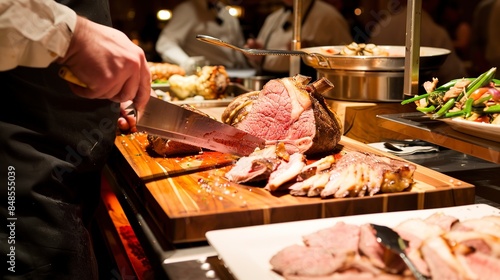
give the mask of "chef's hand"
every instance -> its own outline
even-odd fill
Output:
[[[133,133],[138,131],[136,125],[138,120],[142,116],[143,110],[134,110],[133,103],[132,101],[126,101],[121,103],[120,104],[120,116],[118,120],[117,126],[121,133]],[[156,98],[157,94],[151,89],[150,94],[151,96]]]
[[[136,45],[123,33],[115,29],[95,23],[81,17],[77,17],[77,22],[71,42],[65,57],[59,58],[56,62],[66,66],[80,81],[88,86],[84,87],[69,83],[69,86],[76,95],[92,99],[107,99],[117,102],[133,101],[135,108],[140,112],[145,106],[149,98],[151,89],[151,78],[144,51]]]
[[[120,116],[118,120],[117,126],[121,133],[132,133],[137,132],[137,126],[136,128],[137,121],[133,108],[130,106],[134,103],[131,101],[126,101],[121,103],[120,104]]]

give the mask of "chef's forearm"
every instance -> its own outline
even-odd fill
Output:
[[[163,61],[171,63],[180,65],[184,63],[189,57],[183,50],[182,48],[177,45],[171,44],[166,44],[157,49]]]

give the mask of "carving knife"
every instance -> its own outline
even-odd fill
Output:
[[[169,102],[154,97],[150,97],[149,101],[137,122],[137,128],[151,134],[157,135],[171,140],[205,148],[210,150],[242,156],[246,156],[253,152],[256,148],[263,148],[265,145],[265,140],[229,125]]]
[[[265,144],[265,140],[238,129],[233,126],[223,123],[206,116],[171,103],[151,96],[142,115],[137,121],[137,129],[145,131],[149,133],[175,141],[196,146],[215,151],[233,154],[239,156],[246,156],[253,152],[256,148],[264,148]],[[59,72],[60,77],[69,82],[79,85],[83,87],[88,87],[83,83],[66,67],[62,67]],[[137,111],[134,116],[138,116]]]

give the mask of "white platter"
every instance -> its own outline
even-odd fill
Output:
[[[462,220],[477,218],[489,215],[500,215],[500,210],[484,204],[471,205],[432,209],[409,211],[394,212],[352,216],[273,224],[211,231],[207,232],[206,236],[209,243],[216,251],[235,278],[239,280],[279,280],[283,279],[280,275],[272,271],[269,261],[274,254],[287,246],[295,244],[302,244],[301,236],[332,226],[339,221],[359,225],[366,223],[374,223],[393,227],[401,222],[410,218],[425,218],[437,212],[441,212],[458,218]]]
[[[454,130],[471,135],[482,138],[497,142],[500,142],[500,125],[468,121],[461,118],[455,118],[451,119],[441,119],[445,122],[451,126]]]

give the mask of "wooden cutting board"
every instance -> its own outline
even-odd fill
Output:
[[[389,194],[378,194],[372,197],[350,198],[333,198],[327,199],[292,196],[286,192],[270,193],[258,185],[241,185],[227,182],[223,176],[231,167],[236,158],[230,155],[213,152],[205,152],[195,155],[166,158],[153,155],[147,151],[147,141],[145,135],[136,134],[118,136],[115,143],[116,150],[110,164],[115,173],[125,178],[127,183],[122,186],[132,193],[158,227],[161,235],[175,244],[205,240],[205,232],[212,230],[320,218],[373,213],[434,208],[473,204],[475,195],[474,186],[430,169],[418,165],[414,177],[416,183],[411,191]],[[344,136],[338,146],[339,150],[348,150],[366,151],[396,157]]]

